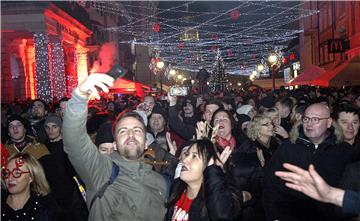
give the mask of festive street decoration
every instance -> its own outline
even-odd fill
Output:
[[[230,15],[233,21],[236,21],[240,16],[240,12],[238,10],[234,10],[230,12]]]
[[[303,30],[289,25],[306,17],[318,13],[318,10],[304,9],[302,1],[282,1],[278,2],[268,1],[240,1],[229,4],[212,2],[212,10],[201,6],[204,2],[198,1],[175,2],[171,4],[161,1],[155,6],[140,4],[133,4],[129,1],[125,2],[109,1],[94,4],[90,6],[106,13],[112,13],[117,16],[122,16],[130,22],[118,26],[108,27],[102,31],[118,32],[131,37],[117,43],[141,45],[159,49],[161,53],[161,59],[166,62],[174,64],[178,69],[187,70],[196,72],[201,67],[212,70],[214,52],[219,49],[226,66],[227,72],[248,75],[255,65],[259,63],[261,58],[269,54],[276,47],[282,50],[286,49],[290,40],[296,39]],[[198,54],[202,59],[193,59],[193,53]],[[145,11],[154,11],[153,15],[144,14]],[[240,61],[244,68],[239,68]],[[131,13],[123,13],[124,9]],[[148,26],[143,24],[149,22]]]
[[[34,36],[35,49],[36,71],[36,85],[38,98],[39,98],[47,102],[51,101],[52,99],[52,92],[50,74],[49,76],[50,71],[48,48],[48,38],[46,33],[42,32],[38,33],[35,33]]]
[[[221,56],[220,50],[218,50],[215,58],[215,62],[213,64],[212,72],[210,76],[209,86],[210,90],[214,92],[217,91],[224,91],[226,88],[227,81],[227,77],[225,73],[225,70],[223,58]]]
[[[156,23],[154,25],[153,23],[152,30],[157,33],[160,32],[160,24]]]

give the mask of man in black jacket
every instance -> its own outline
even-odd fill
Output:
[[[51,187],[53,195],[61,209],[60,220],[68,221],[74,220],[75,221],[87,220],[88,213],[85,202],[80,193],[76,181],[72,178],[75,177],[79,180],[73,167],[69,160],[67,155],[64,151],[64,147],[62,137],[62,119],[56,115],[48,115],[45,119],[44,124],[45,130],[48,137],[46,144],[51,154],[52,164],[53,164],[51,173],[47,173],[47,178]]]
[[[315,201],[298,192],[286,188],[283,181],[282,181],[274,175],[275,171],[283,170],[282,164],[286,162],[293,164],[305,169],[308,168],[310,164],[314,164],[320,175],[324,178],[326,182],[333,186],[338,186],[338,183],[347,164],[352,161],[353,148],[348,144],[343,142],[342,133],[336,128],[332,127],[332,120],[330,117],[330,111],[328,107],[320,103],[316,103],[307,108],[302,120],[303,124],[299,126],[299,130],[293,130],[290,136],[291,143],[287,142],[283,143],[274,154],[266,168],[264,184],[264,207],[268,221],[269,220],[336,220],[340,219],[334,213],[334,208],[329,205]]]
[[[194,135],[196,135],[196,123],[201,119],[198,119],[194,122],[190,122],[190,120],[189,119],[185,120],[181,120],[179,116],[176,104],[177,104],[177,98],[168,94],[169,102],[169,111],[168,115],[170,120],[169,121],[169,126],[171,129],[185,140],[189,140],[193,138]],[[213,114],[217,109],[222,108],[223,108],[223,104],[220,102],[216,100],[211,100],[205,103],[205,110],[202,116],[203,120],[205,120],[210,126],[210,122]],[[185,100],[184,102],[185,106],[184,107],[191,105],[191,104]],[[192,103],[195,105],[193,101]]]

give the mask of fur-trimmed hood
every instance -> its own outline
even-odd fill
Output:
[[[294,125],[289,134],[290,140],[290,142],[294,144],[299,142],[302,143],[309,143],[310,145],[311,141],[305,136],[303,129],[303,125],[300,121]],[[336,122],[332,121],[332,126],[326,131],[327,135],[326,138],[324,142],[334,142],[337,144],[342,143],[344,140],[343,133],[341,129]]]

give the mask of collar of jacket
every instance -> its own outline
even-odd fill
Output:
[[[324,141],[317,146],[322,146],[326,147],[330,145],[332,145],[336,143],[336,137],[334,133],[334,129],[335,128],[331,127],[324,133],[326,133],[326,137]],[[315,145],[306,137],[304,133],[303,126],[299,126],[299,136],[296,140],[296,144],[299,144],[304,145],[308,147],[312,147],[315,148]]]
[[[140,160],[136,161],[130,161],[126,159],[122,156],[116,151],[115,151],[110,155],[111,159],[120,167],[121,174],[123,172],[129,175],[138,176],[142,177],[143,176],[148,173],[152,171],[152,166]]]

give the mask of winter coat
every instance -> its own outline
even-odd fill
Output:
[[[124,220],[164,220],[166,210],[165,208],[166,186],[164,178],[159,174],[152,170],[151,166],[141,161],[129,161],[123,158],[118,152],[114,152],[109,156],[101,155],[96,146],[91,141],[86,131],[87,105],[87,99],[79,96],[73,91],[72,98],[68,101],[64,116],[63,127],[63,139],[65,151],[78,174],[85,183],[87,190],[87,205],[89,207],[93,197],[99,190],[109,179],[112,172],[112,162],[119,166],[119,174],[111,185],[109,185],[101,198],[97,198],[90,209],[89,220],[99,221]]]
[[[332,127],[326,131],[326,139],[320,144],[316,146],[304,135],[302,125],[297,128],[297,133],[291,133],[290,139],[293,143],[289,141],[283,143],[273,155],[265,171],[265,175],[263,192],[264,198],[264,207],[268,221],[269,220],[339,220],[335,213],[334,207],[324,203],[321,203],[307,197],[303,194],[287,188],[284,181],[274,175],[275,171],[279,171],[284,170],[282,164],[286,162],[296,165],[304,169],[308,169],[309,165],[313,164],[319,173],[325,180],[328,183],[333,186],[338,186],[338,183],[346,166],[352,161],[353,149],[349,144],[341,142],[341,134]]]
[[[59,209],[54,199],[50,195],[44,196],[32,192],[30,197],[22,209],[15,210],[10,207],[6,202],[7,197],[9,193],[6,191],[2,191],[1,197],[2,201],[1,212],[1,221],[19,220],[26,221],[34,221],[32,220],[40,221],[58,221],[58,215]]]
[[[202,193],[203,191],[203,187],[202,187],[197,195],[193,200],[189,211],[189,221],[210,221],[209,216],[208,218],[207,210],[205,204],[205,200]],[[174,214],[174,206],[173,206],[169,208],[166,215],[166,221],[171,221]],[[174,186],[178,184],[179,184],[179,179],[175,179],[173,185]]]

